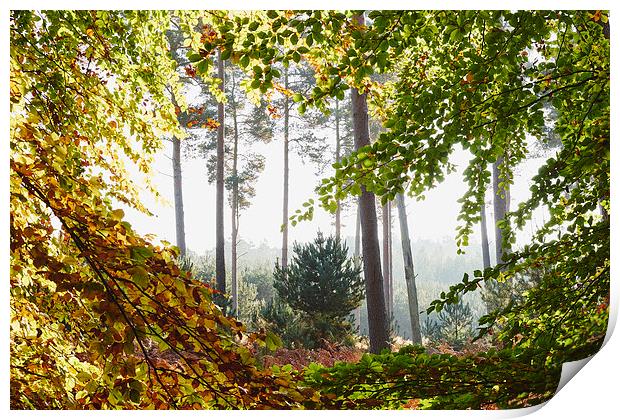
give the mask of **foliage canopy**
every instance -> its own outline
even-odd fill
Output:
[[[277,341],[268,333],[248,333],[243,325],[225,316],[212,303],[212,291],[177,267],[175,248],[139,236],[125,219],[119,203],[147,213],[126,167],[135,167],[146,176],[163,135],[183,136],[170,95],[182,98],[176,64],[170,55],[166,35],[172,13],[157,11],[12,11],[10,23],[11,160],[10,164],[11,404],[13,408],[165,408],[396,407],[416,398],[422,408],[511,407],[542,402],[554,393],[561,363],[590,355],[600,347],[607,327],[609,283],[610,109],[609,22],[605,11],[372,11],[367,24],[359,25],[349,20],[352,14],[332,11],[176,12],[190,62],[217,100],[225,100],[210,74],[215,50],[248,74],[247,90],[259,96],[279,87],[278,66],[306,61],[314,68],[316,85],[310,92],[288,92],[302,114],[309,106],[327,110],[330,98],[342,99],[350,86],[368,94],[374,114],[386,128],[375,143],[341,160],[317,190],[320,204],[331,211],[344,196],[360,194],[360,183],[386,201],[406,189],[419,198],[454,169],[449,154],[459,146],[473,156],[463,175],[470,188],[462,198],[457,245],[466,247],[490,178],[485,165],[503,156],[502,177],[511,183],[513,167],[525,157],[528,136],[544,142],[551,131],[563,145],[532,180],[530,196],[501,223],[509,243],[538,207],[548,207],[551,217],[529,244],[508,256],[503,264],[469,274],[434,301],[428,312],[438,311],[487,282],[502,281],[536,267],[546,269],[524,298],[481,318],[480,337],[502,327],[496,338],[504,349],[469,356],[427,355],[416,349],[364,357],[359,364],[338,364],[332,368],[310,367],[303,379],[291,370],[260,368],[252,356],[255,346],[273,347]],[[315,202],[310,200],[294,221],[311,218]],[[380,83],[369,78],[375,73],[394,73],[394,81]]]

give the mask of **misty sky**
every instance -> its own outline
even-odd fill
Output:
[[[282,220],[282,183],[283,159],[282,140],[278,137],[268,144],[256,144],[254,148],[266,157],[265,169],[256,186],[256,194],[251,207],[241,213],[240,238],[257,245],[264,242],[274,247],[280,247],[281,241],[280,227]],[[427,193],[424,201],[418,202],[410,198],[406,199],[411,239],[454,239],[460,205],[455,201],[465,193],[466,185],[463,181],[462,172],[470,159],[467,153],[456,150],[450,160],[457,165],[457,171],[446,178],[440,186]],[[204,159],[183,160],[183,188],[185,211],[186,241],[189,249],[200,254],[215,247],[215,185],[207,183],[207,171]],[[175,243],[173,180],[172,181],[171,143],[166,141],[165,148],[157,156],[154,167],[154,180],[161,194],[169,203],[158,202],[144,194],[144,202],[156,217],[150,217],[131,210],[126,210],[127,217],[137,231],[143,234],[151,233],[162,239]],[[293,213],[307,199],[314,196],[313,190],[322,177],[315,175],[315,167],[310,164],[304,165],[299,157],[292,151],[290,161],[289,214]],[[294,241],[303,242],[311,240],[319,229],[325,233],[334,233],[333,216],[317,207],[313,222],[303,222],[289,229],[290,245]],[[519,167],[511,191],[512,208],[529,196],[530,180],[545,159],[531,159]],[[352,208],[343,214],[343,236],[353,236],[355,232],[355,212]],[[519,242],[526,240],[536,226],[543,223],[541,211],[519,236]],[[488,204],[487,211],[489,242],[493,251],[493,208]],[[226,201],[225,216],[225,236],[230,241],[230,210]],[[470,241],[472,247],[480,244],[480,231],[478,225]],[[399,238],[397,219],[394,219],[394,239]],[[487,195],[487,203],[491,202],[490,191]],[[392,213],[395,218],[397,213],[395,208]]]

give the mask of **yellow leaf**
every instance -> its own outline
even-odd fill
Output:
[[[67,255],[68,256],[64,256],[63,261],[64,264],[71,266],[77,265],[79,262],[74,257]]]
[[[124,215],[124,211],[121,209],[116,209],[111,212],[112,219],[115,220],[119,221],[123,219]]]

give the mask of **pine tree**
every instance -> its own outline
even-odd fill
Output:
[[[295,151],[304,164],[309,161],[320,167],[324,164],[326,152],[326,138],[318,135],[317,127],[325,125],[328,118],[320,111],[316,109],[300,110],[298,104],[289,98],[290,92],[307,92],[316,86],[315,72],[306,62],[296,65],[290,64],[282,68],[282,83],[281,87],[284,93],[275,97],[269,108],[274,116],[280,116],[280,111],[283,115],[282,124],[276,128],[281,131],[283,139],[283,192],[281,233],[282,231],[282,245],[281,264],[282,268],[287,268],[288,258],[289,196],[290,172],[289,163],[291,151]],[[296,134],[293,138],[292,134]]]
[[[314,241],[305,245],[294,243],[293,248],[293,255],[286,269],[282,269],[278,263],[274,269],[274,285],[279,297],[293,309],[302,313],[316,335],[316,341],[321,338],[342,338],[337,336],[351,331],[351,325],[348,319],[352,311],[359,306],[364,294],[364,281],[361,275],[361,270],[348,255],[348,248],[338,239],[332,236],[324,237],[320,231]]]
[[[472,327],[473,319],[473,315],[469,304],[464,304],[461,300],[458,303],[445,306],[439,314],[438,319],[441,333],[440,337],[457,350],[462,349],[465,344],[473,338],[473,331]]]
[[[232,138],[227,142],[233,145],[227,149],[226,163],[227,171],[230,175],[225,178],[225,187],[229,192],[229,203],[231,210],[231,293],[233,314],[239,315],[238,255],[237,248],[240,226],[240,212],[250,207],[250,201],[255,195],[255,184],[264,168],[265,159],[262,155],[249,151],[251,145],[259,141],[268,142],[273,134],[273,119],[269,117],[264,100],[257,106],[252,105],[245,94],[240,88],[244,81],[243,74],[237,67],[230,66],[226,77],[229,81],[226,88],[229,111],[232,121],[232,126],[227,130]]]
[[[225,117],[224,102],[218,102],[218,121],[219,125],[217,131],[217,146],[216,185],[216,287],[222,294],[226,294],[226,277],[224,247],[225,242],[224,235],[224,141],[225,135],[224,131]],[[217,60],[218,79],[220,79],[219,90],[224,92],[224,71],[225,63],[218,51]]]
[[[175,217],[176,244],[179,249],[181,258],[185,256],[187,252],[185,230],[182,171],[181,159],[182,151],[181,139],[176,136],[172,136],[172,161]],[[183,47],[184,34],[180,27],[177,19],[171,19],[171,29],[166,32],[170,55],[176,63],[180,79],[185,85],[198,85],[203,91],[208,88],[195,74],[194,70],[185,57],[187,47]],[[178,99],[187,99],[177,97],[168,86],[168,91],[172,103],[175,107],[178,122],[184,129],[189,138],[192,138],[191,127],[201,127],[210,116],[208,112],[194,112],[198,109],[204,110],[206,104],[203,97],[198,99],[200,103],[199,107],[191,107],[182,112]]]

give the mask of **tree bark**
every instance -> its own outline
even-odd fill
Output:
[[[415,344],[422,344],[419,314],[418,298],[417,294],[416,279],[412,254],[409,232],[404,195],[401,193],[396,196],[397,209],[399,217],[401,238],[401,243],[403,254],[405,278],[407,289],[409,310],[412,335],[412,342]]]
[[[225,126],[224,102],[218,103],[218,121],[219,125],[217,131],[217,151],[216,180],[216,289],[222,293],[226,293],[225,261],[224,246],[225,242],[224,235],[224,124]],[[218,50],[218,77],[220,80],[219,89],[224,93],[224,64],[221,58],[221,54]]]
[[[500,167],[503,164],[504,158],[500,156],[493,165],[493,183],[494,205],[495,237],[496,241],[495,245],[496,255],[496,263],[499,264],[503,261],[504,254],[510,252],[510,248],[503,245],[503,234],[501,229],[498,225],[499,222],[505,219],[505,215],[509,211],[510,195],[509,185],[505,184],[502,189],[499,184],[504,181],[501,176]]]
[[[393,317],[394,309],[394,282],[393,278],[394,274],[393,265],[393,242],[392,219],[392,214],[393,202],[390,202],[388,208],[389,234],[389,290],[389,297],[390,295],[389,304],[389,312]]]
[[[288,262],[288,210],[289,188],[289,101],[288,96],[285,96],[284,113],[284,148],[283,152],[284,158],[283,191],[282,224],[283,228],[282,233],[282,256],[281,265],[283,270],[286,270]],[[288,71],[286,67],[284,70],[284,79],[285,89],[288,89]]]
[[[381,271],[375,196],[362,185],[360,200],[360,213],[362,237],[362,249],[364,264],[364,273],[366,284],[366,292],[368,315],[368,321],[370,345],[370,351],[377,354],[382,350],[390,347],[388,327],[383,288],[383,283]],[[357,89],[352,89],[351,94],[353,113],[354,137],[356,150],[370,144],[368,125],[368,113],[366,99],[366,94],[360,94]],[[356,14],[353,18],[359,25],[364,23],[363,17]]]
[[[341,145],[339,128],[340,124],[339,111],[339,103],[336,98],[335,104],[335,108],[336,142],[336,154],[335,158],[336,162],[340,162],[341,149]],[[335,230],[336,238],[340,239],[341,231],[341,207],[340,200],[337,200],[337,205],[335,217]]]
[[[231,283],[232,305],[233,316],[239,317],[238,298],[237,265],[237,242],[239,223],[239,191],[238,168],[238,152],[239,134],[237,116],[237,105],[235,101],[235,80],[233,71],[232,79],[231,110],[233,119],[233,153],[232,176],[233,177],[231,207]]]
[[[490,255],[488,237],[487,229],[486,210],[486,206],[483,202],[480,209],[481,221],[481,237],[483,260],[483,266],[485,269],[491,266],[490,259]]]
[[[360,249],[361,251],[361,227],[359,199],[358,198],[356,205],[357,208],[356,213],[356,224],[354,244],[354,257],[359,258],[361,254]],[[361,305],[355,311],[355,324],[358,329],[361,327]]]
[[[356,216],[356,228],[355,235],[354,256],[359,257],[361,253],[360,251],[361,249],[361,217],[360,210],[359,199],[358,197]]]
[[[180,139],[174,137],[172,138],[173,150],[173,180],[174,192],[175,214],[176,243],[182,257],[186,255],[185,229],[184,224],[184,210],[183,199],[182,182],[181,155],[181,150]]]
[[[382,206],[382,233],[383,255],[383,286],[385,298],[386,314],[389,322],[391,322],[392,314],[392,298],[390,292],[391,289],[390,284],[390,270],[391,272],[390,262],[390,203],[388,202]]]

